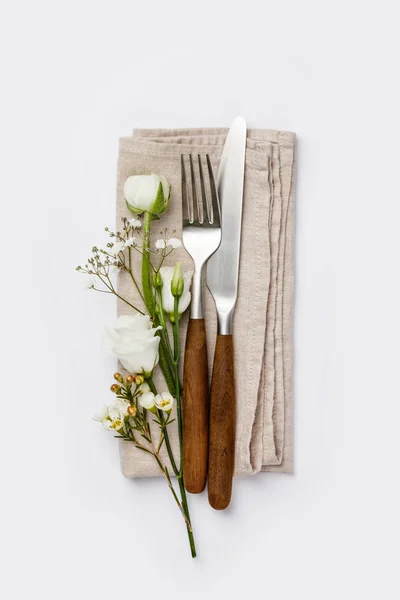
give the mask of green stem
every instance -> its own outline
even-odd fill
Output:
[[[166,427],[164,427],[164,436],[167,449],[171,464],[173,470],[176,476],[180,473],[179,472],[175,460],[170,442],[169,435]],[[147,380],[150,388],[154,395],[157,395],[157,389],[151,376]],[[158,413],[161,423],[164,425],[164,421],[165,421],[163,413],[160,409]]]
[[[173,396],[175,392],[175,383],[174,374],[171,368],[168,350],[165,342],[162,336],[160,334],[159,359],[159,363],[169,390]]]
[[[142,270],[142,284],[144,300],[147,308],[151,317],[154,317],[155,310],[154,309],[154,300],[152,291],[151,276],[150,251],[150,229],[152,217],[151,213],[147,212],[144,212],[143,228],[144,233],[143,238],[143,247]]]
[[[180,470],[177,469],[170,444],[167,427],[164,428],[164,437],[171,464],[178,481],[181,496],[183,512],[185,516],[186,527],[192,556],[194,559],[196,556],[196,550],[193,532],[192,529],[190,516],[183,476],[182,465],[182,432],[181,425],[179,428],[179,421],[181,421],[181,415],[180,402],[178,407],[177,403],[180,453]],[[178,374],[178,366],[176,363],[175,368],[175,386],[178,391],[179,399],[180,397],[180,384]],[[157,390],[151,377],[147,379],[150,388],[153,393],[157,395]],[[164,417],[161,410],[159,412],[160,419],[163,424],[164,422]]]
[[[189,522],[191,524],[190,516],[185,487],[184,485],[183,462],[183,445],[182,422],[181,389],[179,377],[180,341],[179,320],[179,297],[174,297],[174,321],[173,325],[174,345],[174,364],[175,386],[175,395],[177,403],[178,431],[179,435],[180,457],[180,467],[179,474],[177,477],[180,489],[183,508]],[[186,528],[187,530],[193,559],[196,555],[196,551],[193,533],[191,526]]]
[[[174,361],[173,368],[174,366],[175,389],[175,396],[177,404],[178,431],[179,435],[180,453],[180,473],[183,474],[183,464],[182,460],[183,450],[182,418],[181,395],[181,386],[179,378],[179,370],[180,346],[179,323],[179,297],[174,297],[174,321],[173,325],[174,343]]]
[[[177,477],[180,490],[183,510],[186,516],[187,520],[186,527],[187,525],[187,530],[191,552],[192,558],[196,558],[196,550],[193,532],[191,524],[190,515],[187,501],[186,492],[184,485],[183,474]]]

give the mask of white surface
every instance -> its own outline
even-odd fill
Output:
[[[1,104],[0,142],[1,160],[0,190],[2,234],[2,370],[1,497],[2,597],[8,599],[95,599],[141,596],[187,598],[250,597],[258,593],[271,599],[399,598],[397,554],[399,530],[399,285],[399,160],[398,21],[395,2],[256,2],[249,0],[234,8],[232,2],[183,2],[1,0],[0,8]],[[132,127],[225,126],[238,114],[245,116],[250,126],[296,130],[298,145],[295,344],[296,476],[268,474],[235,482],[233,506],[224,514],[212,512],[204,496],[190,498],[199,558],[191,561],[181,520],[163,481],[125,481],[120,474],[116,442],[90,420],[92,412],[109,397],[108,388],[115,363],[99,351],[103,323],[114,317],[114,304],[109,298],[82,292],[82,279],[73,271],[114,218],[114,194],[118,136],[129,134]]]

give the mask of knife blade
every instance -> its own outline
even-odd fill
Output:
[[[210,399],[208,496],[210,505],[217,510],[226,509],[231,499],[234,462],[235,423],[236,407],[234,377],[234,357],[232,331],[233,316],[237,298],[241,236],[247,126],[244,118],[238,117],[234,121],[227,135],[221,159],[217,180],[217,184],[221,208],[222,239],[219,248],[207,263],[207,284],[216,304],[218,328],[214,359]]]

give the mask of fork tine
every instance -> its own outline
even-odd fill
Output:
[[[190,174],[191,178],[192,200],[193,211],[192,213],[193,217],[191,223],[193,223],[196,219],[196,212],[197,210],[198,219],[200,223],[201,223],[198,203],[196,189],[196,184],[194,170],[193,165],[192,154],[189,154]]]
[[[200,177],[201,191],[202,202],[200,203],[202,207],[202,218],[200,222],[201,224],[202,222],[203,224],[206,213],[208,215],[207,199],[204,179],[200,153],[198,155],[199,173]],[[199,216],[199,221],[200,219],[200,214]]]
[[[219,200],[216,188],[214,176],[211,163],[210,158],[208,154],[206,154],[207,165],[209,174],[210,181],[211,197],[211,213],[212,214],[208,213],[209,221],[210,224],[216,224],[219,228],[220,224],[220,207]]]
[[[184,161],[184,156],[185,155],[181,154],[181,184],[182,206],[182,215],[183,223],[188,222],[192,223],[193,222],[190,218],[190,211],[189,200],[187,190],[187,183],[185,166]]]

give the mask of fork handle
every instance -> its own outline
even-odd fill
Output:
[[[213,368],[211,391],[210,416],[209,466],[208,481],[208,496],[210,505],[217,510],[224,510],[229,504],[231,499],[234,464],[234,458],[236,406],[235,401],[233,340],[232,335],[225,335],[217,334]]]
[[[207,476],[208,455],[209,394],[207,352],[205,323],[203,318],[196,319],[190,318],[187,331],[184,362],[183,416],[183,458],[184,480],[186,490],[191,493],[201,493],[205,488]]]

